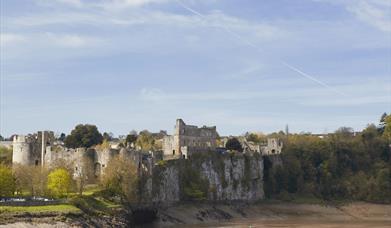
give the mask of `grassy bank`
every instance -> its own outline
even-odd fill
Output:
[[[61,205],[56,205],[36,206],[0,206],[0,214],[10,212],[10,213],[21,212],[35,213],[46,212],[55,212],[62,213],[77,212],[81,212],[80,209],[72,205],[68,204],[59,204]]]

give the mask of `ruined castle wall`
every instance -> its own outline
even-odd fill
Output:
[[[268,138],[267,145],[261,148],[262,150],[262,154],[265,155],[271,155],[280,154],[282,150],[283,145],[281,140],[274,138]]]
[[[165,158],[179,158],[183,155],[187,158],[190,154],[198,152],[200,149],[201,151],[214,150],[216,147],[216,140],[217,136],[216,127],[203,127],[199,128],[196,126],[191,125],[187,125],[180,119],[178,119],[174,131],[174,135],[165,137],[163,144]]]
[[[28,165],[32,164],[32,148],[30,144],[30,141],[27,136],[21,135],[16,135],[18,136],[14,136],[13,143],[13,157],[12,159],[13,163],[16,163],[24,165]]]

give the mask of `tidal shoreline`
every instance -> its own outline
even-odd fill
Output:
[[[355,202],[343,205],[302,204],[282,202],[262,202],[254,204],[245,204],[241,203],[229,204],[187,203],[158,208],[154,222],[137,225],[139,227],[213,227],[217,226],[222,227],[248,227],[250,224],[254,227],[266,227],[270,226],[289,227],[391,227],[391,204],[377,204],[362,202]],[[56,215],[56,212],[40,213],[24,213],[8,214],[3,212],[0,216],[9,216],[5,225],[4,221],[0,227],[34,227],[38,225],[42,227],[73,227],[94,226],[129,227],[137,226],[129,222],[129,213],[120,208],[113,215],[96,214],[98,215],[88,215],[82,212],[62,213]]]

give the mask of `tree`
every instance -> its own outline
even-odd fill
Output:
[[[104,150],[108,150],[112,147],[111,146],[108,140],[104,139],[102,143],[98,145],[96,145],[95,149],[102,151]]]
[[[0,146],[0,164],[2,163],[8,165],[12,164],[12,152],[13,154],[12,148],[8,148],[6,147]]]
[[[231,138],[227,140],[226,145],[226,149],[231,150],[235,150],[241,152],[243,151],[242,145],[241,144],[237,138]]]
[[[133,144],[137,141],[137,137],[138,138],[136,134],[128,134],[126,137],[125,141],[127,146],[129,146]]]
[[[65,139],[65,145],[70,148],[89,147],[102,143],[103,139],[103,137],[95,125],[90,125],[88,124],[84,125],[80,124],[75,127],[75,128]]]
[[[249,141],[256,143],[259,143],[259,140],[258,135],[257,135],[253,133],[250,133],[246,135],[246,140]]]
[[[352,128],[348,127],[341,127],[335,131],[335,135],[346,138],[349,137],[353,136],[355,134],[353,134],[354,132]]]
[[[40,196],[45,195],[46,191],[48,170],[44,167],[38,166],[34,166],[15,164],[13,166],[14,175],[16,179],[16,189],[18,193],[27,193],[32,196]]]
[[[389,115],[385,117],[384,120],[384,127],[385,125],[383,135],[389,139],[391,139],[391,115]]]
[[[140,147],[142,149],[140,150],[147,151],[152,150],[154,147],[155,141],[152,135],[149,131],[145,130],[141,132],[140,133],[136,141],[136,146]]]
[[[61,133],[58,139],[59,140],[63,142],[65,141],[66,137],[65,133]]]
[[[4,197],[11,196],[14,194],[16,188],[15,179],[12,173],[12,171],[10,167],[3,165],[0,164],[0,197]]]
[[[111,133],[104,132],[103,135],[103,140],[111,141],[114,137],[114,134],[110,132]]]
[[[386,116],[387,118],[387,113],[383,113],[380,119],[380,124],[384,124],[385,122]]]
[[[49,173],[48,177],[48,181],[47,185],[48,189],[53,196],[58,197],[62,197],[66,194],[68,193],[70,185],[70,175],[66,169],[61,168],[57,169],[56,169]]]
[[[135,202],[137,198],[137,185],[138,181],[137,168],[133,161],[129,159],[117,156],[108,162],[106,169],[105,167],[105,172],[101,179],[101,183],[105,190],[106,194],[112,196],[116,196],[120,197],[122,201],[127,202]]]

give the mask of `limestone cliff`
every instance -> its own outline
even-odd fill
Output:
[[[263,183],[263,161],[262,156],[245,154],[231,154],[219,155],[211,153],[206,153],[198,156],[194,156],[190,159],[182,160],[162,161],[154,168],[152,177],[146,183],[146,192],[150,195],[153,202],[169,203],[183,200],[200,199],[214,201],[226,201],[239,200],[252,201],[264,198]]]

